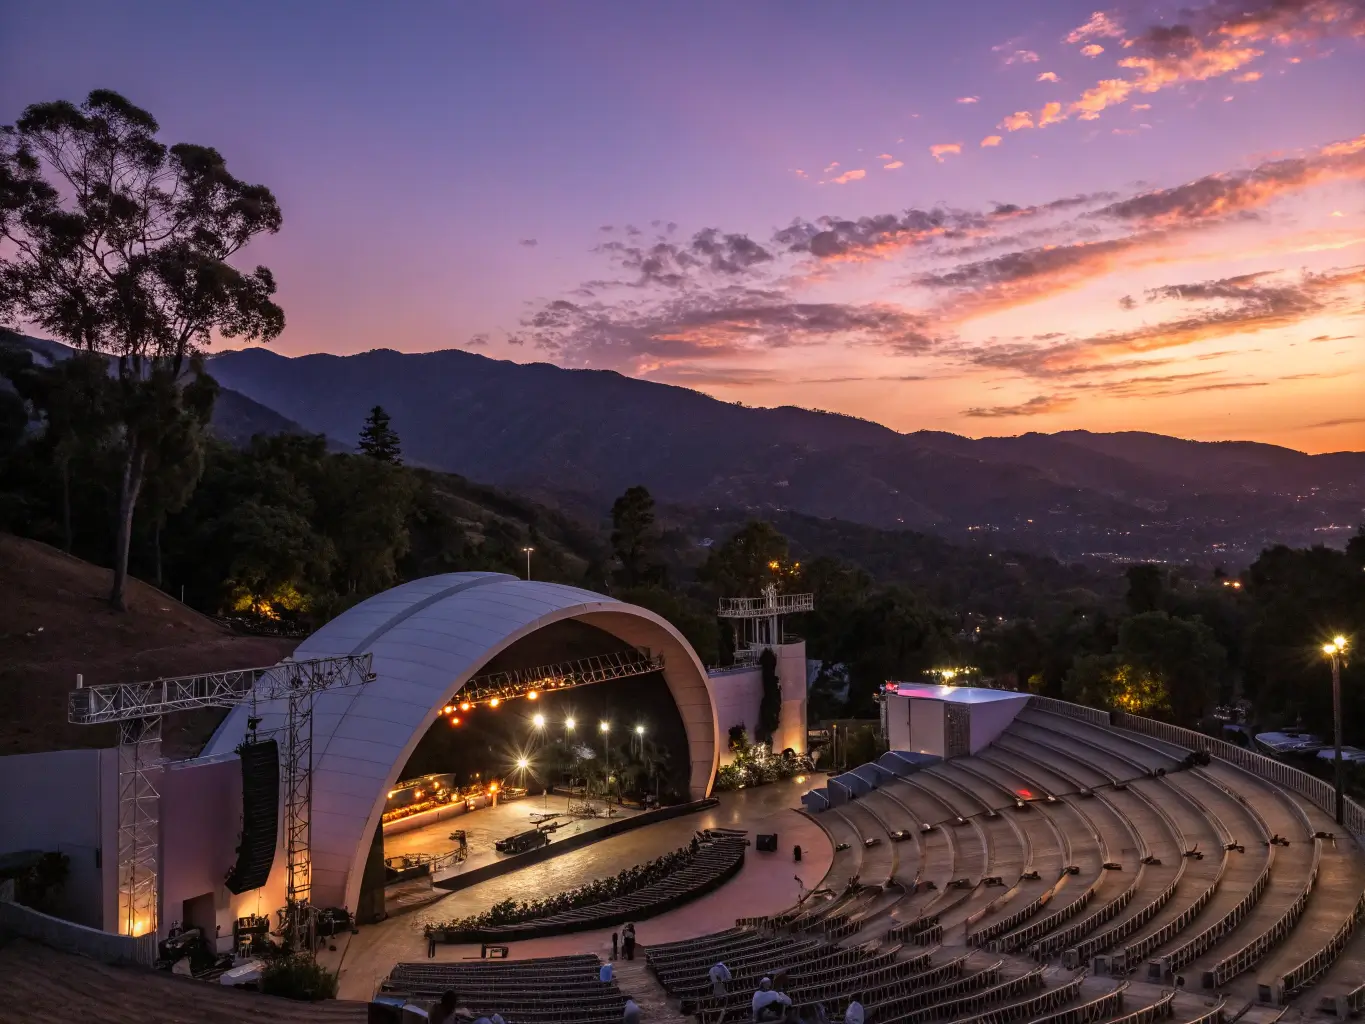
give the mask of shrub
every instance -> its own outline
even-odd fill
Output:
[[[267,994],[299,1000],[312,1001],[335,998],[338,990],[338,976],[320,965],[306,953],[296,953],[276,960],[268,965],[262,975],[261,989]]]

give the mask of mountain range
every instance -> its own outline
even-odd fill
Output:
[[[668,504],[763,513],[786,511],[892,529],[915,529],[1072,558],[1147,559],[1237,565],[1270,543],[1343,543],[1365,517],[1365,451],[1310,455],[1286,447],[1250,442],[1197,442],[1146,432],[1096,433],[1082,430],[975,439],[933,430],[904,433],[855,417],[792,407],[762,409],[724,402],[685,388],[635,379],[613,372],[501,361],[458,350],[411,354],[382,349],[345,357],[322,354],[291,358],[255,348],[220,353],[207,363],[232,408],[216,418],[216,430],[235,438],[273,417],[344,443],[358,435],[369,408],[380,404],[390,413],[409,461],[599,514],[615,495],[641,482]]]

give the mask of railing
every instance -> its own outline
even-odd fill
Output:
[[[0,932],[10,932],[50,947],[84,956],[108,964],[131,964],[150,967],[155,963],[157,952],[157,937],[154,931],[135,937],[109,933],[50,916],[20,904],[0,899]]]
[[[1351,938],[1365,914],[1365,893],[1362,893],[1351,916],[1346,920],[1326,945],[1306,960],[1286,973],[1281,980],[1280,1001],[1292,998],[1323,975],[1340,954]]]
[[[1226,1020],[1226,1001],[1220,1003],[1212,1009],[1184,1023],[1185,1024],[1223,1024]]]
[[[1071,927],[1062,930],[1041,940],[1030,949],[1030,953],[1037,959],[1045,959],[1057,951],[1065,948],[1068,944],[1111,920],[1124,910],[1134,897],[1141,882],[1141,868],[1129,887],[1098,910]]]
[[[1103,880],[1103,871],[1073,903],[1018,932],[1009,934],[988,943],[987,948],[994,952],[1011,952],[1027,946],[1059,925],[1082,911],[1090,903]]]
[[[1221,919],[1185,943],[1163,959],[1171,971],[1177,970],[1201,956],[1223,938],[1232,932],[1245,916],[1250,912],[1268,885],[1274,860],[1275,847],[1270,846],[1266,863],[1253,885],[1234,908]]]
[[[1202,750],[1306,798],[1330,815],[1335,815],[1335,792],[1332,784],[1293,767],[1242,747],[1187,729],[1124,712],[1113,712],[1113,726],[1144,734],[1175,746],[1193,750]],[[1345,827],[1358,838],[1365,842],[1365,808],[1346,797],[1343,816]],[[1047,700],[1046,710],[1056,710],[1052,705],[1065,703],[1035,696],[1033,700]]]
[[[1036,695],[1030,698],[1028,706],[1090,723],[1102,727],[1109,727],[1111,723],[1109,712],[1077,704]]]
[[[1124,981],[1111,991],[1078,1006],[1032,1019],[1031,1024],[1089,1024],[1089,1022],[1108,1020],[1122,1010],[1125,990],[1129,987],[1129,983]],[[1069,984],[1074,985],[1077,991],[1085,974],[1081,974]],[[1055,992],[1063,992],[1068,987],[1064,985]]]
[[[1154,1003],[1126,1015],[1111,1019],[1110,1024],[1153,1024],[1157,1021],[1167,1019],[1174,1015],[1172,1005],[1175,994],[1175,990],[1168,990]]]
[[[1290,906],[1271,928],[1232,954],[1222,959],[1210,970],[1204,972],[1203,982],[1204,988],[1216,988],[1249,968],[1290,933],[1305,909],[1319,874],[1322,841],[1315,838],[1313,861],[1309,877],[1305,886]]]
[[[813,610],[814,602],[812,592],[802,594],[773,594],[755,598],[724,598],[720,600],[717,612],[719,618],[747,618],[794,614]]]

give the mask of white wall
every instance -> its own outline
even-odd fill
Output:
[[[912,751],[910,729],[910,698],[904,697],[894,694],[888,694],[885,701],[885,709],[888,745],[890,750]]]
[[[68,882],[54,909],[65,919],[94,928],[117,928],[117,750],[70,750],[0,757],[0,853],[28,850],[65,853],[70,861]]]
[[[970,725],[970,753],[975,754],[997,739],[1026,705],[1030,696],[1026,693],[1008,698],[982,702],[970,705],[971,716]]]
[[[762,673],[758,665],[751,668],[714,670],[708,675],[716,709],[718,737],[721,753],[721,764],[732,761],[728,748],[728,731],[734,725],[743,724],[751,740],[758,722],[762,696]],[[807,750],[806,660],[804,640],[775,647],[778,677],[782,700],[778,729],[774,737],[774,749],[779,752],[788,747],[802,754]]]
[[[232,899],[223,882],[233,865],[241,817],[241,761],[234,755],[170,764],[160,778],[161,807],[160,814],[161,851],[159,933],[164,938],[172,924],[183,919],[183,902],[212,892],[214,903],[222,933],[231,937],[230,907]]]
[[[906,698],[911,705],[910,712],[910,745],[908,750],[945,757],[944,715],[944,702],[927,698]]]

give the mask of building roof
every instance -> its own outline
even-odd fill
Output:
[[[965,704],[976,704],[1000,701],[1016,701],[1028,698],[1029,694],[979,687],[962,687],[937,684],[897,682],[887,683],[887,692],[906,697],[941,700],[946,702]]]

